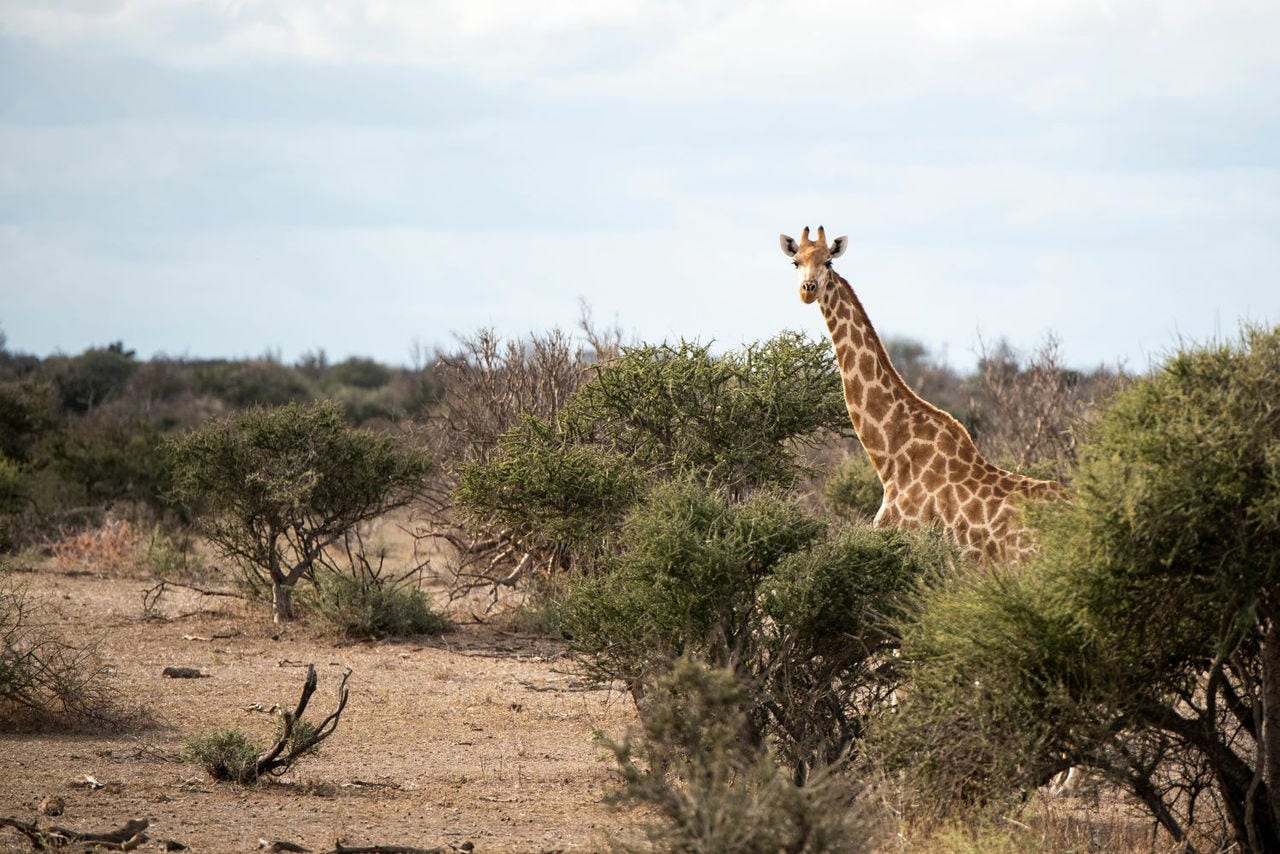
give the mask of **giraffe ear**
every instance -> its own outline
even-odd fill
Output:
[[[830,250],[830,258],[836,258],[842,255],[847,247],[847,236],[840,236],[831,243]]]
[[[793,257],[798,251],[798,247],[794,239],[789,236],[784,234],[779,234],[779,240],[782,251],[788,256]]]

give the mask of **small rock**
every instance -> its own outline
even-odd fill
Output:
[[[165,851],[176,851],[187,850],[188,846],[176,840],[167,839],[162,842]]]
[[[196,678],[207,678],[207,674],[205,674],[197,668],[191,667],[168,666],[163,669],[162,673],[162,677],[187,679]]]
[[[56,796],[47,796],[39,802],[39,811],[46,816],[58,816],[63,814],[65,807],[65,803],[63,798]]]

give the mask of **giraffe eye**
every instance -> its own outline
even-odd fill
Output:
[[[797,259],[797,261],[792,261],[793,267],[798,268],[800,267],[800,263]]]
[[[830,268],[832,268],[832,262],[833,261],[829,260],[825,262],[825,267]]]

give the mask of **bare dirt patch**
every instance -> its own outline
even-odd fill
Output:
[[[266,612],[231,600],[168,592],[155,617],[144,613],[143,594],[153,581],[40,571],[26,576],[32,595],[55,605],[67,637],[95,640],[127,702],[147,710],[153,726],[112,734],[0,733],[0,815],[87,831],[110,831],[134,816],[149,819],[151,840],[178,839],[195,851],[254,851],[262,840],[289,840],[317,852],[343,845],[406,845],[480,851],[597,851],[607,848],[607,833],[620,833],[629,821],[602,803],[611,785],[611,758],[592,736],[597,730],[617,735],[635,724],[632,704],[615,690],[582,684],[570,671],[559,644],[472,625],[438,638],[380,643],[342,643],[296,624],[279,631]],[[317,721],[332,710],[343,672],[350,667],[350,699],[336,734],[279,780],[248,787],[214,782],[197,766],[177,759],[183,740],[196,732],[237,727],[268,743],[276,720],[258,709],[295,704],[309,663],[316,664],[320,681],[308,715]],[[26,840],[14,830],[2,829],[0,851],[30,850]],[[52,819],[38,815],[42,799],[62,797],[65,813]],[[165,678],[165,667],[195,667],[208,678]]]

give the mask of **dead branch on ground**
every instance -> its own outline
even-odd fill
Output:
[[[81,832],[58,826],[41,827],[36,823],[27,823],[11,817],[0,818],[0,826],[12,827],[27,837],[34,849],[40,851],[63,847],[72,843],[88,843],[110,849],[127,851],[135,849],[148,840],[145,830],[149,825],[148,819],[131,819],[115,830],[104,833]]]

